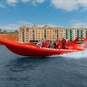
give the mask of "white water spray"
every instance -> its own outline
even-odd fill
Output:
[[[82,58],[87,58],[87,49],[83,50],[85,51],[74,52],[66,54],[58,55],[54,55],[50,57],[60,57],[58,56],[69,58],[73,58],[77,59]]]

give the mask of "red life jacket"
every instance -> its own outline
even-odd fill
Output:
[[[42,46],[47,48],[47,42],[44,42],[43,44],[44,45]]]
[[[60,40],[58,43],[58,48],[61,49],[62,47],[62,42]]]

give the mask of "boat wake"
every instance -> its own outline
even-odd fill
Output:
[[[58,56],[69,58],[73,58],[77,59],[82,58],[87,58],[87,49],[83,50],[85,51],[75,52],[67,54],[57,55],[49,56],[52,57],[60,57]]]

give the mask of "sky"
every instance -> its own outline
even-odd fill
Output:
[[[30,26],[34,25],[34,24],[38,26],[42,26],[47,25],[54,27],[58,27],[71,28],[87,28],[87,0],[0,0],[0,28],[6,30],[14,30],[18,29],[18,27],[23,25]]]

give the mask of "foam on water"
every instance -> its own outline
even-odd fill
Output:
[[[66,54],[58,55],[54,55],[50,57],[57,57],[61,56],[62,57],[73,58],[77,59],[78,58],[87,58],[87,49],[83,50],[85,51],[75,52]]]

